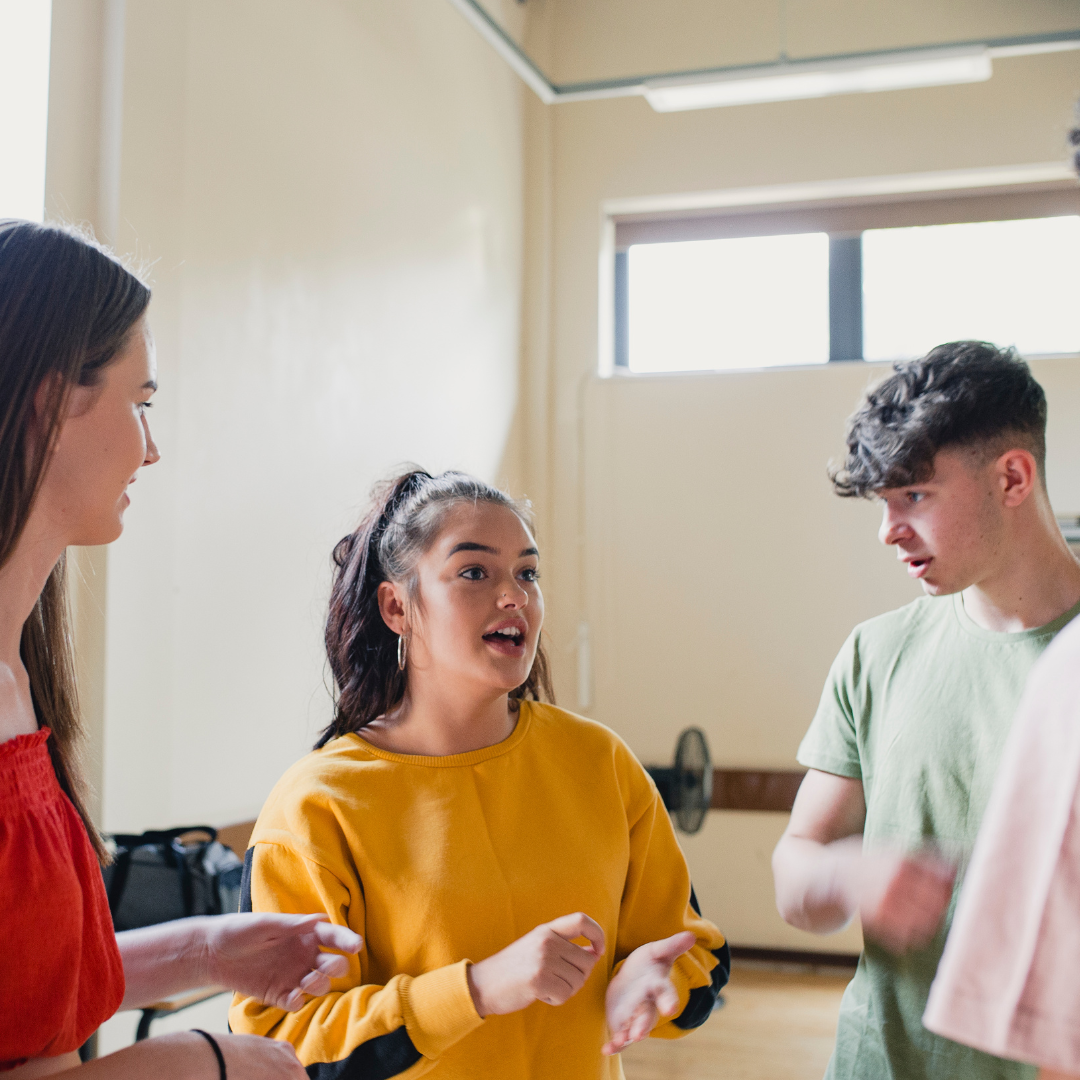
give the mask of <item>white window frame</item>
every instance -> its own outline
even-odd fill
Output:
[[[616,362],[616,253],[633,243],[660,242],[826,231],[833,237],[850,236],[869,229],[1080,214],[1080,183],[1068,162],[1045,163],[720,190],[715,192],[607,200],[601,204],[601,240],[599,256],[598,373],[603,377],[657,378],[683,373],[636,373]]]

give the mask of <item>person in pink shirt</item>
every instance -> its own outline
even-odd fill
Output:
[[[923,1024],[934,1033],[996,1055],[1043,1066],[1042,1080],[1080,1076],[1080,984],[1076,959],[1080,951],[1080,625],[1066,627],[1033,669],[1019,712],[1004,749],[1001,767],[972,857],[947,945],[929,996]]]

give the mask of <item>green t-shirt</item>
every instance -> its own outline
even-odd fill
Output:
[[[805,767],[862,780],[867,808],[864,835],[867,847],[887,843],[910,850],[933,844],[964,865],[973,846],[1006,738],[1030,669],[1057,632],[1080,612],[1080,603],[1045,627],[1014,633],[984,631],[966,615],[960,594],[939,598],[926,597],[856,627],[834,663],[817,712],[797,755]],[[996,1058],[925,1031],[922,1017],[955,906],[961,872],[943,929],[927,948],[897,957],[869,941],[842,1002],[835,1048],[826,1077],[835,1080],[1018,1080],[1035,1076],[1034,1068]]]

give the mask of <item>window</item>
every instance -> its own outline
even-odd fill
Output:
[[[690,217],[616,220],[615,347],[617,367],[633,372],[709,370],[815,364],[833,360],[883,360],[919,356],[943,341],[974,337],[1016,347],[1024,354],[1080,353],[1080,321],[1074,316],[1080,287],[1080,188],[1075,183],[1039,186],[1036,190],[920,197],[888,203],[866,202]]]
[[[44,213],[45,169],[51,15],[51,0],[0,0],[0,40],[3,44],[3,59],[0,63],[0,218],[13,217],[41,220]]]
[[[636,245],[628,252],[628,365],[631,371],[666,371],[818,363],[829,359],[829,243],[826,233],[799,234]]]
[[[921,355],[938,342],[973,338],[1014,345],[1023,353],[1036,354],[1080,352],[1080,321],[1077,310],[1080,289],[1080,216],[970,223],[866,231],[862,237],[863,293],[866,359],[889,359]]]

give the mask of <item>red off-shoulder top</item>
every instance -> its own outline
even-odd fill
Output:
[[[124,992],[124,975],[99,866],[82,820],[58,784],[47,747],[48,728],[0,743],[0,1029],[0,1071],[17,1067],[29,1058],[60,1055],[76,1049],[120,1006]]]

